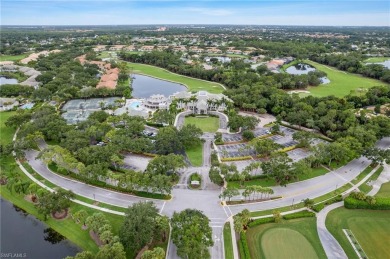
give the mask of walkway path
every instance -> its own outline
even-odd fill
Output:
[[[319,237],[326,254],[328,258],[332,258],[341,259],[348,258],[344,251],[338,242],[328,230],[325,225],[327,214],[331,211],[344,205],[343,201],[330,205],[326,207],[317,214],[317,229]],[[390,181],[390,169],[389,165],[385,164],[384,169],[377,181],[374,182],[374,188],[367,194],[373,196],[379,191],[381,185],[386,182]],[[377,166],[365,177],[357,184],[355,186],[344,193],[345,194],[349,193],[357,189],[360,185],[364,183],[378,170],[379,166]]]
[[[390,165],[386,164],[383,165],[384,168],[382,172],[378,178],[372,184],[373,189],[366,195],[372,196],[376,195],[379,191],[382,185],[383,184],[390,181]]]

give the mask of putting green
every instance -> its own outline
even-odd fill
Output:
[[[311,259],[318,258],[316,252],[312,246],[306,238],[302,234],[297,231],[285,228],[274,228],[266,231],[261,239],[261,248],[266,258],[297,258],[301,259],[306,258]]]

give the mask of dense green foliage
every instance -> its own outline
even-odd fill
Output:
[[[179,213],[175,212],[171,220],[172,234],[172,242],[176,245],[177,249],[177,254],[182,257],[185,257],[189,259],[204,258],[210,258],[209,247],[213,245],[212,234],[212,230],[209,224],[210,221],[200,210],[187,209]]]
[[[304,211],[301,211],[289,214],[283,215],[283,219],[287,220],[299,218],[310,217],[315,217],[316,214],[313,212],[306,210],[302,210]]]
[[[139,202],[141,203],[136,203],[129,207],[126,213],[125,219],[119,233],[120,239],[124,246],[132,250],[138,251],[144,247],[147,244],[161,240],[165,241],[167,234],[169,230],[169,221],[167,217],[161,216],[158,214],[158,210],[152,202]]]

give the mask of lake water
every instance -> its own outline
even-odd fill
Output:
[[[313,67],[307,64],[300,63],[293,66],[288,67],[286,70],[287,73],[297,75],[307,74],[312,71],[313,71],[317,70]]]
[[[383,62],[373,63],[366,63],[369,64],[378,64],[382,65],[387,68],[390,69],[390,60],[387,60]]]
[[[286,72],[290,74],[297,75],[307,74],[312,71],[313,71],[317,70],[312,66],[308,64],[300,63],[293,66],[288,67],[286,70]],[[326,84],[330,83],[330,81],[327,77],[323,77],[321,78],[320,79],[322,84]]]
[[[184,85],[154,78],[152,77],[142,75],[134,74],[132,84],[133,91],[132,92],[132,96],[136,98],[147,98],[154,94],[161,94],[167,97],[173,93],[183,91],[187,91],[187,89]]]
[[[16,84],[18,83],[17,79],[2,77],[0,77],[0,85],[9,84]]]
[[[5,256],[9,253],[14,254],[13,258],[17,257],[21,258],[42,259],[46,258],[55,259],[61,259],[67,256],[73,256],[81,250],[76,246],[67,240],[61,235],[56,232],[34,217],[26,213],[22,210],[13,206],[13,204],[5,200],[1,199],[1,221],[0,244],[1,254]]]

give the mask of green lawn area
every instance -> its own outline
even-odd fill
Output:
[[[390,182],[388,182],[384,184],[383,183],[379,191],[375,196],[378,197],[390,198]]]
[[[17,113],[14,111],[9,111],[7,112],[0,112],[0,144],[5,145],[11,142],[14,134],[15,133],[15,129],[7,127],[4,125],[7,119],[11,116],[15,115]]]
[[[329,78],[330,82],[329,84],[320,85],[315,87],[311,87],[308,89],[312,95],[320,97],[332,95],[339,97],[347,96],[351,91],[355,91],[359,88],[366,89],[373,87],[374,86],[385,85],[387,84],[378,80],[367,78],[357,74],[353,74],[346,72],[338,70],[337,69],[314,62],[312,61],[306,60],[303,62],[313,66],[322,71],[327,73],[327,77]]]
[[[27,54],[13,55],[0,55],[0,61],[20,61],[20,60],[25,58],[30,55],[28,54],[30,53],[25,53]]]
[[[185,118],[184,125],[193,124],[199,128],[204,132],[208,132],[213,133],[217,131],[219,127],[219,118],[215,117],[192,117],[190,116]]]
[[[147,75],[166,80],[182,84],[186,86],[189,91],[195,91],[195,92],[203,90],[203,91],[207,91],[211,93],[222,93],[224,89],[220,84],[208,81],[205,81],[189,77],[184,76],[170,72],[167,70],[157,67],[143,64],[135,63],[130,63],[129,61],[128,66],[132,71],[134,73],[142,74]]]
[[[234,259],[233,250],[232,240],[230,224],[228,221],[224,226],[223,233],[224,243],[225,259]]]
[[[349,258],[358,258],[358,257],[342,230],[343,229],[350,229],[369,258],[390,258],[389,242],[390,224],[390,211],[362,210],[350,210],[343,208],[338,208],[338,209],[331,211],[326,218],[326,226],[328,229],[341,245]]]
[[[380,63],[385,61],[390,60],[390,57],[372,57],[370,58],[369,58],[365,60],[364,59],[364,63]]]
[[[263,224],[249,229],[246,234],[251,257],[256,259],[265,258],[327,258],[319,239],[316,226],[316,218],[302,218],[299,219],[285,221],[284,219],[281,223],[275,223]]]
[[[262,178],[258,179],[255,179],[244,182],[244,186],[240,186],[240,185],[239,181],[234,181],[228,182],[228,187],[237,188],[242,188],[246,186],[259,185],[263,187],[268,187],[277,186],[277,184],[274,179],[268,178]],[[318,167],[320,168],[312,168],[310,172],[307,174],[300,176],[299,182],[300,181],[307,180],[312,178],[326,174],[328,170],[322,167]]]
[[[186,149],[186,154],[190,161],[193,166],[202,166],[203,162],[203,143],[200,143],[199,145]]]

